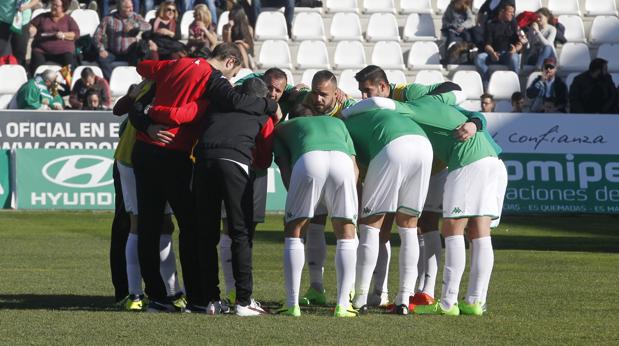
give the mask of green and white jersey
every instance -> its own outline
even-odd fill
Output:
[[[397,101],[404,102],[415,100],[427,95],[433,91],[443,83],[428,85],[414,83],[408,84],[396,84],[390,83],[390,93],[389,98]],[[449,92],[437,95],[441,101],[452,106],[456,104],[456,95],[452,92]]]
[[[350,115],[343,119],[353,141],[358,161],[363,166],[368,167],[371,160],[388,144],[397,138],[407,135],[418,135],[427,137],[422,128],[416,122],[411,122],[409,118],[398,112],[393,110],[383,109],[377,109]]]
[[[292,97],[294,86],[290,84],[287,84],[283,93],[278,103],[281,108],[284,115],[288,114],[288,113],[295,103],[296,98]],[[253,78],[258,78],[263,79],[264,75],[264,72],[255,72],[247,75],[241,78],[234,83],[235,86],[241,85],[247,80]]]
[[[342,120],[329,116],[311,116],[307,117],[300,117],[289,120],[279,124],[275,127],[273,148],[276,159],[289,160],[291,167],[295,164],[299,157],[308,152],[313,151],[340,151],[349,155],[356,155],[354,145],[347,129]]]

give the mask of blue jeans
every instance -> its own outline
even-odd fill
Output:
[[[542,49],[538,51],[538,54],[536,64],[536,68],[541,69],[543,64],[544,60],[550,57],[555,57],[554,52],[552,47],[548,45],[544,45]]]
[[[519,74],[520,68],[520,54],[517,53],[513,54],[505,51],[499,53],[499,61],[493,61],[486,52],[479,53],[475,61],[475,64],[484,81],[488,81],[490,76],[488,75],[489,65],[507,65],[511,71],[513,71]]]
[[[295,0],[252,0],[251,9],[252,7],[252,18],[250,18],[254,28],[258,17],[261,12],[262,6],[269,7],[285,7],[285,15],[289,36],[291,33],[292,23],[294,15]]]

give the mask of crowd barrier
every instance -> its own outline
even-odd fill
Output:
[[[619,115],[565,114],[494,113],[487,115],[489,131],[504,151],[502,157],[508,170],[509,180],[504,206],[504,214],[563,214],[578,213],[619,214]],[[0,205],[4,208],[27,209],[69,209],[106,210],[113,209],[114,193],[112,177],[113,151],[117,144],[120,119],[109,112],[55,112],[6,110],[0,112]],[[277,167],[269,168],[267,209],[272,212],[284,210],[286,194]]]

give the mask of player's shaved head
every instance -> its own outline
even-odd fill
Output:
[[[321,70],[317,72],[313,75],[312,82],[312,88],[316,85],[322,84],[326,82],[332,83],[337,89],[337,80],[335,76],[331,71],[325,70]]]
[[[312,80],[311,97],[313,110],[318,114],[325,114],[331,111],[335,107],[337,100],[336,94],[337,88],[337,80],[335,76],[332,72],[325,70],[317,71]]]

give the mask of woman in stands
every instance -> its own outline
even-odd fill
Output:
[[[178,19],[178,12],[174,1],[167,0],[161,3],[158,9],[156,18],[152,19],[150,23],[153,29],[150,33],[146,33],[144,39],[149,39],[149,46],[153,55],[153,59],[157,60],[157,57],[162,60],[176,59],[186,55],[186,47],[179,41],[181,37],[180,22]]]
[[[542,70],[543,61],[548,58],[556,58],[557,56],[554,44],[557,31],[555,27],[549,23],[555,23],[554,17],[548,8],[541,8],[536,11],[537,17],[537,21],[531,24],[529,30],[528,29],[530,47],[527,51],[525,60],[530,65],[534,64],[537,70]]]
[[[50,62],[65,66],[69,65],[73,69],[76,65],[75,46],[75,42],[80,36],[80,31],[78,26],[74,19],[69,16],[66,12],[70,4],[70,0],[51,0],[51,12],[41,14],[33,19],[30,26],[30,35],[34,38],[32,44],[32,52],[30,66],[33,76],[38,66]]]
[[[460,55],[460,52],[465,51],[467,52],[474,47],[481,47],[483,43],[483,32],[481,28],[477,23],[471,8],[471,0],[452,0],[445,12],[442,18],[442,26],[441,31],[444,38],[446,39],[445,46],[449,56],[449,63],[461,63],[457,57],[452,55]]]
[[[253,40],[254,34],[244,10],[241,5],[235,5],[235,7],[230,11],[228,23],[223,28],[223,42],[233,42],[240,48],[243,59],[243,67],[252,69],[252,64],[251,59],[254,53],[254,42]]]
[[[187,46],[190,51],[197,50],[206,47],[211,51],[217,44],[217,35],[213,29],[211,13],[205,4],[199,4],[194,7],[193,17],[194,15],[194,20],[189,27],[189,38]]]
[[[32,0],[25,2],[14,0],[4,0],[0,2],[0,56],[6,56],[11,53],[18,60],[19,64],[25,66],[27,46],[30,38],[28,28],[32,12],[32,8],[34,8],[40,4],[40,0]],[[22,21],[20,26],[14,24],[14,19],[18,13],[21,14]]]

